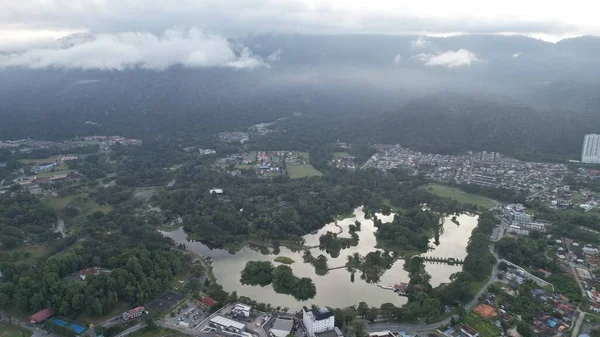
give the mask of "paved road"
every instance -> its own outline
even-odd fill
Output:
[[[580,328],[586,314],[579,309],[578,310],[578,315],[579,313],[578,319],[572,332],[572,337],[577,337],[580,330]]]
[[[142,323],[135,325],[127,329],[115,336],[116,337],[124,337],[137,331],[142,329],[147,326],[146,325],[145,323]]]
[[[427,324],[417,324],[385,323],[374,323],[367,326],[367,332],[388,331],[386,330],[393,331],[408,330],[417,332],[422,331],[428,331],[437,329],[441,326],[449,324],[452,316],[438,322]],[[493,267],[492,274],[488,281],[477,293],[471,301],[464,306],[464,308],[468,313],[478,302],[479,297],[487,290],[487,288],[497,280],[498,268],[497,262]],[[500,259],[492,243],[490,250],[498,262]]]

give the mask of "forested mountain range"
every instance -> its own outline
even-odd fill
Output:
[[[287,129],[297,129],[302,140],[318,138],[315,142],[337,138],[370,142],[397,142],[431,152],[445,152],[484,149],[513,153],[542,153],[572,156],[578,153],[583,133],[597,131],[600,102],[597,93],[600,86],[600,65],[596,60],[600,39],[591,37],[564,40],[555,44],[524,37],[475,35],[440,38],[407,36],[342,35],[265,35],[241,38],[237,41],[263,59],[268,66],[250,70],[174,66],[162,71],[135,68],[119,71],[0,68],[0,134],[3,139],[25,138],[54,139],[93,134],[118,134],[145,139],[165,137],[203,142],[217,133],[300,113],[304,116],[300,124],[289,124],[301,119],[289,119]],[[438,58],[447,54],[457,59],[447,64]],[[288,142],[298,144],[300,139],[288,135]],[[81,43],[80,39],[73,39],[72,44]]]

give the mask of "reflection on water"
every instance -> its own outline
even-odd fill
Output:
[[[234,254],[222,249],[211,249],[202,242],[187,242],[185,232],[181,229],[171,232],[163,232],[164,235],[174,239],[176,243],[184,243],[192,252],[213,258],[213,271],[218,281],[226,291],[237,291],[238,295],[247,296],[255,300],[277,306],[287,307],[293,310],[298,309],[303,305],[313,304],[337,307],[346,307],[363,301],[374,307],[389,302],[399,306],[406,302],[406,298],[395,295],[392,291],[382,289],[361,279],[359,271],[352,283],[350,273],[345,269],[332,270],[327,275],[317,276],[312,265],[303,262],[303,252],[294,252],[282,246],[278,255],[265,255],[260,252],[247,247]],[[265,287],[242,285],[239,280],[241,272],[248,261],[261,260],[273,261],[276,256],[288,256],[296,261],[291,266],[297,277],[310,277],[315,283],[317,290],[315,298],[301,303],[289,295],[277,294],[270,285]],[[452,216],[444,217],[443,230],[440,234],[440,245],[434,247],[433,240],[429,245],[436,248],[423,255],[441,257],[451,257],[464,259],[466,255],[465,249],[471,233],[477,223],[477,216],[464,214],[456,217],[459,225],[451,221]],[[339,237],[349,237],[348,226],[358,220],[362,223],[358,246],[343,249],[338,258],[333,258],[317,247],[310,250],[313,256],[317,257],[321,254],[328,256],[328,267],[343,266],[347,260],[347,256],[356,253],[363,255],[376,250],[375,228],[372,220],[365,219],[361,207],[354,211],[355,216],[337,222],[344,232]],[[426,263],[426,270],[432,276],[431,283],[434,287],[444,282],[449,282],[450,275],[461,270],[461,266],[453,266],[442,264],[432,264]],[[380,278],[382,284],[393,284],[408,281],[408,275],[403,268],[404,260],[399,260]],[[307,247],[319,245],[319,237],[328,231],[337,233],[339,229],[334,222],[326,225],[316,233],[304,236]],[[393,221],[393,215],[385,216],[378,214],[378,218],[385,222]]]

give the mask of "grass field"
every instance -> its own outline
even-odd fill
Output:
[[[27,337],[31,336],[32,333],[28,330],[23,328],[18,327],[7,322],[0,322],[0,337]]]
[[[348,152],[334,152],[333,154],[334,158],[347,158],[353,156]]]
[[[158,337],[175,336],[182,335],[182,334],[176,331],[164,328],[156,327],[158,328],[145,328],[137,331],[132,334],[128,335],[131,337]]]
[[[254,166],[250,164],[239,164],[235,165],[235,168],[242,170],[247,170],[253,168]]]
[[[5,250],[0,249],[0,256],[6,254],[10,254],[14,262],[25,263],[31,264],[36,262],[38,258],[48,255],[48,247],[46,244],[34,245],[36,246],[28,245],[24,245],[15,249]]]
[[[307,177],[322,176],[322,173],[314,168],[312,165],[308,164],[304,165],[289,165],[287,166],[287,170],[288,174],[291,179],[303,178]]]
[[[112,311],[102,316],[94,317],[89,316],[84,314],[77,317],[76,321],[84,323],[87,325],[92,324],[97,324],[107,320],[120,314],[130,309],[131,307],[130,305],[124,302],[119,302]]]
[[[46,204],[52,208],[58,211],[64,209],[67,205],[71,205],[79,209],[82,214],[90,214],[96,211],[100,211],[106,214],[113,208],[108,205],[100,205],[95,202],[88,197],[87,193],[80,193],[61,197],[52,197],[45,200]]]
[[[53,156],[51,157],[40,159],[21,159],[20,162],[24,164],[35,164],[48,163],[52,163],[56,161],[58,157],[57,156]]]
[[[438,195],[442,197],[447,197],[455,200],[461,203],[475,204],[476,205],[487,209],[491,208],[495,206],[495,202],[488,198],[472,194],[466,193],[456,188],[451,187],[437,184],[428,184],[426,188],[431,192]]]
[[[479,332],[481,337],[493,337],[500,336],[500,332],[498,328],[490,323],[484,320],[476,314],[472,312],[465,316],[464,323],[468,325]]]
[[[275,258],[274,261],[277,262],[285,264],[293,264],[295,262],[292,258],[284,256],[279,256]]]

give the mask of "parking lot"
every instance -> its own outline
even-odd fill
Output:
[[[205,312],[193,301],[189,301],[181,307],[174,311],[169,314],[166,320],[170,325],[177,326],[181,328],[192,329],[196,328],[197,326],[209,316],[209,313]]]
[[[183,296],[174,292],[168,292],[146,304],[146,308],[151,314],[162,313],[170,309],[181,300],[183,299]]]

